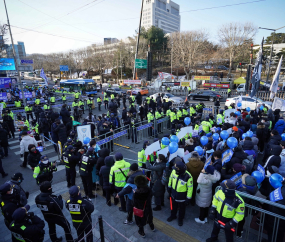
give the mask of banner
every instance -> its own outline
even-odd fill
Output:
[[[10,78],[0,78],[0,88],[3,89],[10,88],[12,84],[12,79]]]
[[[0,58],[0,71],[8,71],[12,70],[10,71],[16,70],[15,63],[13,58]]]
[[[272,100],[277,92],[279,81],[279,77],[281,69],[283,54],[280,59],[279,63],[274,76],[272,83],[270,87],[271,95],[270,93],[270,97]]]
[[[283,197],[281,191],[281,187],[278,188],[272,192],[271,191],[269,198],[270,196],[270,201],[275,202],[276,202],[283,199]]]
[[[237,187],[242,183],[242,173],[240,172],[238,173],[231,178],[229,179],[233,181],[234,181]]]
[[[222,165],[223,165],[231,160],[232,157],[234,152],[230,149],[226,150],[222,155]]]
[[[250,96],[253,97],[254,97],[259,88],[260,81],[261,77],[262,64],[263,50],[263,43],[264,39],[263,37],[262,41],[258,55],[256,59],[255,64],[254,70],[252,74],[252,78],[251,80],[252,86],[252,90]]]
[[[211,80],[211,76],[194,76],[194,80]]]
[[[204,166],[204,170],[209,166],[211,162],[212,154],[207,158],[207,159]]]
[[[257,169],[257,170],[262,173],[263,177],[265,177],[265,170],[259,163]]]
[[[281,111],[285,111],[285,100],[284,100],[280,98],[275,97],[272,105],[272,109],[273,111],[277,109],[280,109]]]
[[[77,128],[78,140],[80,140],[83,144],[83,141],[85,137],[89,137],[91,140],[91,126],[89,125],[85,125],[81,126],[77,126]]]
[[[224,88],[228,88],[231,86],[228,84],[224,84],[210,83],[204,83],[203,86],[206,87],[211,87]]]
[[[189,87],[190,86],[190,82],[180,82],[181,86],[184,87]]]
[[[162,82],[162,86],[171,86],[169,87],[176,86],[180,86],[180,82]]]
[[[141,85],[141,80],[124,80],[124,84],[134,84]]]
[[[42,67],[40,74],[40,78],[41,76],[44,80],[46,85],[48,85],[48,80],[44,72],[43,68]]]

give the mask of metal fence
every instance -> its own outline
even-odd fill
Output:
[[[244,226],[237,226],[235,233],[243,231],[242,235],[242,239],[235,239],[238,241],[248,241],[261,242],[265,240],[269,242],[283,242],[285,230],[284,229],[285,217],[279,213],[285,214],[285,206],[259,197],[250,195],[239,191],[235,191],[245,200],[245,208]],[[218,186],[215,191],[216,192],[222,188]],[[278,212],[279,214],[272,212],[273,210]]]

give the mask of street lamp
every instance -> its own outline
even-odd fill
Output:
[[[277,29],[271,29],[267,28],[259,27],[259,29],[269,30],[274,32],[273,36],[272,37],[272,43],[271,45],[270,56],[268,70],[266,81],[266,83],[268,82],[269,78],[270,70],[271,66],[271,62],[273,49],[274,40],[275,32],[280,29],[284,28],[285,26],[281,27]]]

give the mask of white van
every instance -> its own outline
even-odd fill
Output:
[[[48,85],[44,82],[40,82],[38,83],[39,87],[48,87]]]
[[[237,88],[237,92],[245,92],[245,83],[241,83],[243,84],[239,84],[239,86]]]

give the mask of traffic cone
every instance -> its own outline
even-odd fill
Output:
[[[103,95],[103,90],[102,93]]]

